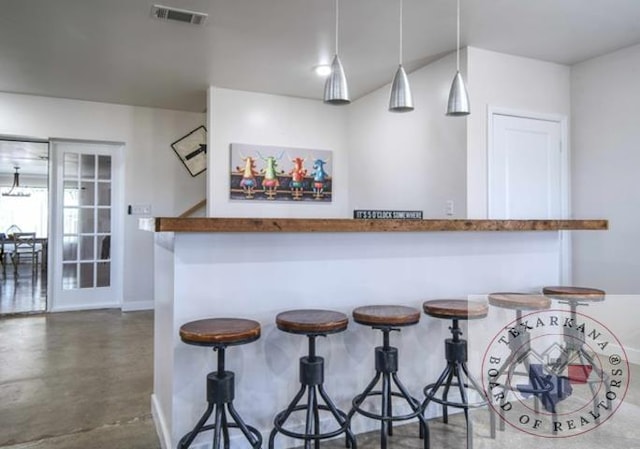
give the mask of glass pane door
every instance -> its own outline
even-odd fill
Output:
[[[82,154],[71,152],[63,152],[63,177],[63,251],[62,288],[67,289],[110,287],[111,202],[111,155]]]
[[[118,150],[122,147],[103,144],[72,142],[55,142],[53,146],[57,163],[58,196],[57,201],[57,224],[56,235],[60,237],[56,257],[58,269],[54,276],[54,290],[58,290],[58,296],[53,309],[104,307],[119,303],[120,299],[114,288],[114,248],[119,236],[114,232],[117,221],[113,211],[112,203],[117,184],[114,160],[118,157]]]

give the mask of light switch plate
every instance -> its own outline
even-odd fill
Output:
[[[151,205],[146,204],[144,205],[132,205],[130,210],[132,215],[151,215]]]

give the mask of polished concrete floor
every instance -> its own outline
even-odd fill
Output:
[[[97,449],[154,449],[159,447],[150,414],[150,397],[152,386],[152,351],[153,314],[149,312],[122,313],[118,311],[101,310],[97,311],[9,317],[0,320],[0,447],[15,449],[47,448],[58,449],[92,448]]]
[[[0,315],[22,313],[43,312],[46,308],[47,286],[47,277],[46,272],[39,269],[34,272],[31,266],[27,264],[19,266],[17,276],[12,264],[5,261],[5,266],[0,266]]]
[[[0,449],[155,449],[160,448],[149,411],[152,386],[152,350],[153,314],[149,312],[123,313],[111,310],[8,317],[0,320]],[[605,447],[640,448],[640,383],[634,373],[640,374],[637,367],[633,367],[629,392],[619,411],[597,429],[578,437],[568,438],[545,438],[535,437],[509,427],[498,433],[495,439],[489,438],[488,415],[486,409],[473,412],[474,449],[577,448]],[[446,426],[438,419],[429,421],[431,449],[465,448],[465,423],[462,415],[456,414]],[[396,426],[394,435],[389,442],[389,449],[423,449],[423,442],[417,437],[417,425]],[[379,449],[380,444],[378,431],[358,436],[358,449]],[[322,449],[344,449],[344,441],[340,439],[323,442]]]

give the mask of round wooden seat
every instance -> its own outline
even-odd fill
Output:
[[[423,302],[423,307],[424,313],[436,318],[453,319],[478,319],[486,317],[488,313],[488,305],[483,303],[476,302],[458,299],[448,299],[444,300],[431,300]]]
[[[301,334],[326,334],[344,331],[348,325],[348,317],[343,313],[329,310],[309,309],[301,309],[287,311],[280,313],[276,316],[276,324],[279,329],[286,332]]]
[[[499,293],[491,293],[488,298],[489,302],[491,305],[503,308],[519,310],[539,310],[548,309],[551,304],[551,300],[545,296],[536,294],[501,292]]]
[[[570,300],[591,301],[596,302],[605,300],[605,291],[599,289],[582,287],[562,286],[543,287],[543,294],[559,300]]]
[[[353,317],[355,321],[361,324],[373,326],[403,326],[412,325],[418,323],[420,319],[420,312],[417,308],[395,305],[375,305],[373,306],[365,306],[359,307],[353,310]]]
[[[181,326],[179,333],[183,343],[205,346],[226,345],[238,345],[248,343],[257,340],[260,336],[261,330],[260,323],[252,320],[235,318],[211,318],[188,322]]]

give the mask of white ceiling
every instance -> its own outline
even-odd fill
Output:
[[[334,44],[334,0],[0,0],[0,90],[41,95],[203,112],[206,106],[206,89],[208,85],[312,98],[321,98],[323,81],[311,71],[313,65],[330,62]],[[462,0],[462,44],[566,64],[571,64],[640,42],[640,0]],[[340,53],[352,94],[356,98],[389,82],[395,71],[398,55],[398,0],[341,0]],[[455,0],[405,0],[405,65],[409,71],[455,49]],[[205,27],[159,21],[150,17],[150,8],[155,3],[209,13]]]
[[[19,167],[19,173],[22,175],[47,176],[48,172],[48,144],[40,142],[24,142],[4,140],[0,140],[0,175],[6,175],[15,173],[15,167]]]

